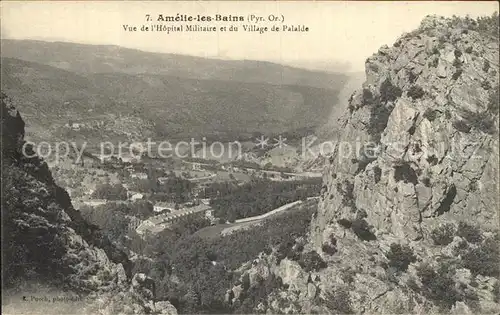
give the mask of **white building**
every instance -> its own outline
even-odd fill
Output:
[[[147,179],[148,177],[149,176],[145,173],[133,173],[129,176],[131,176],[131,178],[143,179]]]

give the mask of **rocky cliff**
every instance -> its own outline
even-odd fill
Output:
[[[498,309],[498,290],[491,289],[498,281],[498,268],[498,251],[486,249],[499,242],[494,235],[499,229],[498,80],[498,16],[478,20],[429,16],[423,20],[418,29],[399,38],[392,47],[384,46],[366,61],[366,80],[361,89],[351,96],[348,111],[341,120],[342,133],[335,151],[329,158],[324,175],[324,188],[317,216],[311,225],[311,245],[319,251],[334,238],[337,252],[333,257],[323,254],[330,264],[335,266],[322,277],[332,284],[346,286],[353,299],[354,310],[373,312],[417,312],[443,306],[462,309],[473,306],[482,312]],[[422,270],[426,264],[438,269],[445,265],[457,270],[445,274],[449,287],[442,283],[427,283]],[[338,278],[338,271],[351,265],[355,275],[350,284]],[[480,271],[476,264],[492,264],[490,272]],[[397,259],[409,261],[401,268],[383,268],[379,266],[398,267]],[[469,261],[487,253],[493,256],[483,261]],[[444,303],[439,295],[453,295],[456,286],[456,295]],[[466,279],[451,284],[450,279],[461,275]],[[469,230],[475,231],[477,239],[470,238]],[[470,293],[474,304],[466,296]],[[397,275],[388,277],[388,271]],[[408,282],[415,286],[408,289]]]
[[[261,259],[244,271],[249,274],[258,273],[262,279],[271,274],[281,277],[284,285],[279,294],[268,299],[263,308],[271,312],[360,313],[434,313],[451,312],[456,314],[495,313],[499,312],[499,222],[498,53],[498,14],[491,18],[469,19],[430,16],[424,19],[418,29],[399,38],[392,47],[384,46],[366,61],[366,82],[350,97],[348,108],[340,120],[340,135],[333,152],[327,159],[324,174],[324,184],[319,208],[311,223],[310,240],[305,250],[316,251],[326,263],[312,264],[316,268],[307,272],[293,261],[283,260],[278,264],[270,262],[269,258]],[[239,295],[241,288],[235,286],[230,294],[233,298]]]
[[[61,299],[72,297],[77,301],[86,300],[78,311],[83,314],[103,314],[123,312],[129,314],[159,313],[170,314],[177,312],[168,302],[153,302],[152,289],[144,275],[131,276],[131,265],[126,255],[114,247],[109,240],[101,235],[97,227],[87,224],[73,207],[70,199],[65,190],[56,185],[46,163],[39,159],[30,147],[25,147],[23,152],[24,123],[20,115],[12,105],[8,97],[2,93],[1,104],[2,198],[2,275],[7,295],[2,304],[9,311],[14,313],[31,308],[35,312],[42,310],[40,304],[30,298],[43,299],[37,288],[48,287],[55,289]],[[57,312],[58,306],[52,306],[52,312]]]

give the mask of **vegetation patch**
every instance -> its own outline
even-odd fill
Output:
[[[381,102],[385,103],[389,102],[393,102],[402,95],[402,90],[398,87],[393,85],[391,80],[388,78],[382,82],[380,89],[380,98]]]
[[[412,85],[406,94],[414,100],[422,98],[425,94],[425,92],[422,87],[421,87],[417,85]]]
[[[380,142],[381,136],[382,133],[387,126],[388,121],[393,109],[393,106],[390,106],[381,104],[377,104],[371,108],[371,111],[369,123],[367,129],[368,133],[376,143]]]
[[[338,220],[337,219],[337,223],[343,227],[347,229],[350,229],[352,225],[352,222],[349,220],[343,218]]]
[[[433,230],[431,233],[431,237],[435,245],[444,246],[450,244],[453,240],[455,233],[455,227],[454,225],[450,223],[446,223],[446,224],[441,225]]]
[[[370,105],[374,104],[374,103],[376,99],[373,94],[370,90],[365,88],[366,89],[363,89],[362,99],[363,101],[363,105]]]
[[[207,196],[212,198],[210,205],[214,208],[215,216],[231,222],[237,219],[259,215],[266,213],[285,204],[300,200],[305,200],[309,197],[317,196],[321,193],[322,179],[309,179],[280,182],[258,179],[245,184],[241,186],[234,185],[214,184],[212,194],[216,196]]]
[[[395,166],[394,178],[397,182],[402,181],[406,183],[411,183],[415,185],[418,183],[418,177],[415,171],[407,162]]]
[[[454,80],[456,80],[462,75],[463,71],[462,69],[458,69],[453,73],[452,78]]]
[[[426,159],[428,163],[432,165],[436,165],[439,161],[437,157],[435,155],[431,155],[426,158]]]
[[[316,251],[309,251],[311,252],[304,253],[302,254],[300,259],[298,262],[301,267],[307,272],[316,271],[316,272],[327,267],[326,263]]]
[[[339,314],[355,314],[352,308],[352,304],[350,296],[348,291],[344,288],[340,288],[332,292],[325,292],[325,298],[322,299],[323,304],[330,310],[335,312]]]
[[[500,272],[499,268],[500,264],[500,255],[499,244],[498,240],[491,238],[485,240],[475,248],[471,248],[464,254],[462,259],[464,267],[470,270],[475,275],[479,274],[485,276],[499,277]]]
[[[487,111],[494,115],[497,115],[499,112],[499,87],[498,85],[490,92],[488,102]]]
[[[408,79],[411,84],[413,84],[417,79],[419,77],[410,70],[407,71],[408,75]],[[439,51],[438,52],[439,54]]]
[[[352,208],[355,208],[354,197],[354,184],[347,180],[344,180],[343,184],[341,183],[337,183],[337,190],[342,196],[342,204],[348,206]]]
[[[377,239],[375,235],[371,230],[371,228],[365,219],[356,219],[352,221],[351,227],[352,231],[356,234],[359,239],[366,241],[372,241]]]
[[[490,67],[490,63],[486,58],[483,63],[483,65],[482,70],[487,73],[489,71]]]
[[[389,261],[388,266],[396,269],[397,270],[402,272],[407,270],[408,266],[412,263],[416,261],[416,257],[413,252],[413,251],[409,246],[396,243],[392,243],[390,247],[390,251],[386,255]]]
[[[427,265],[422,265],[417,268],[417,274],[422,284],[422,287],[420,291],[425,297],[431,300],[439,306],[444,311],[448,311],[457,301],[463,301],[472,306],[474,306],[478,299],[477,294],[467,291],[461,290],[456,284],[454,279],[457,266],[448,261],[446,261],[441,263],[437,271]]]
[[[423,116],[425,118],[431,122],[432,122],[437,118],[438,112],[438,111],[428,108],[427,108],[424,113]]]
[[[496,134],[495,121],[495,117],[488,109],[486,111],[479,113],[468,111],[464,112],[463,115],[464,119],[458,123],[460,125],[453,125],[456,129],[462,132],[470,132],[470,128],[471,129],[475,129],[487,134]],[[464,131],[468,129],[469,131]]]
[[[459,236],[463,238],[469,242],[470,243],[477,243],[481,242],[483,238],[480,229],[476,226],[471,225],[465,222],[461,221],[458,226],[457,229],[457,236]]]
[[[374,177],[375,183],[378,183],[381,179],[382,171],[380,167],[379,166],[375,166],[373,169],[374,173]]]
[[[375,142],[379,142],[380,140],[381,134],[386,127],[390,115],[393,109],[393,105],[388,105],[387,102],[393,102],[402,95],[402,90],[398,87],[393,85],[390,79],[388,78],[382,82],[380,89],[380,96],[376,99],[374,99],[372,107],[370,112],[370,119],[367,131],[372,137]]]
[[[116,200],[127,200],[127,190],[123,185],[119,184],[111,185],[113,184],[102,184],[97,186],[96,190],[92,193],[92,197],[97,199]]]
[[[327,254],[331,256],[335,254],[338,250],[337,249],[337,240],[332,234],[330,237],[330,242],[328,243],[324,243],[322,246],[322,251]]]
[[[465,120],[457,120],[452,123],[452,125],[453,127],[460,132],[465,133],[469,133],[471,129],[471,125],[470,127]]]

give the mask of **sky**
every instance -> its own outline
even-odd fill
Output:
[[[490,14],[499,9],[497,1],[481,2],[477,1],[465,2],[328,2],[268,1],[264,2],[248,1],[243,2],[215,1],[164,2],[158,1],[147,2],[89,1],[84,2],[62,1],[55,2],[43,1],[1,1],[1,38],[30,39],[97,44],[116,45],[148,51],[174,53],[225,59],[244,59],[265,60],[317,68],[350,64],[350,71],[363,71],[365,59],[385,44],[391,46],[402,33],[415,29],[426,15],[461,16],[468,15],[472,17]],[[247,22],[229,23],[239,26],[239,32],[212,32],[202,33],[178,32],[169,34],[148,32],[124,32],[123,25],[139,26],[151,23],[144,20],[147,13],[156,18],[159,14],[172,15],[178,14],[222,15],[263,16],[266,20],[269,15],[283,16],[285,25],[306,25],[310,31],[304,33],[278,32],[268,32],[264,34],[242,32],[242,25]],[[268,21],[263,26],[284,25]]]

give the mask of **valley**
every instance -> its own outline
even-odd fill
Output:
[[[364,74],[307,70],[265,61],[212,59],[183,55],[149,52],[114,46],[28,40],[2,40],[1,150],[2,164],[3,275],[9,296],[2,303],[9,311],[36,311],[19,300],[29,296],[47,313],[46,301],[74,298],[81,314],[473,314],[497,314],[500,309],[500,266],[498,117],[498,13],[484,18],[426,16],[414,31],[402,34],[391,46],[384,45],[366,59]],[[287,32],[306,32],[304,26],[283,26]],[[51,310],[62,312],[72,311],[64,305]],[[452,147],[459,142],[467,144],[458,150]]]

